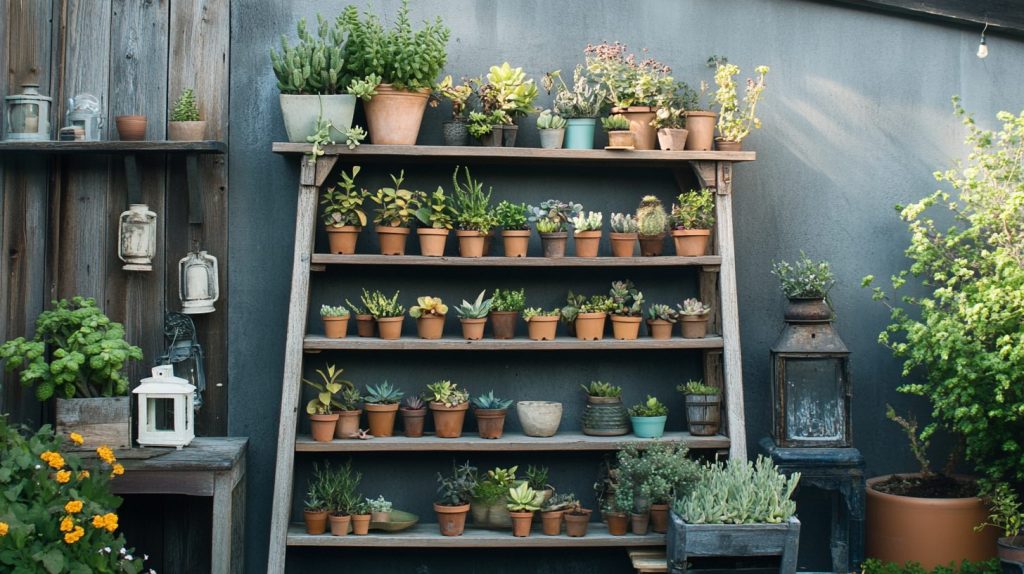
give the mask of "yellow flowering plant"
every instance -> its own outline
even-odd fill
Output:
[[[13,428],[4,417],[0,417],[0,520],[0,571],[54,574],[119,573],[136,574],[144,570],[143,559],[134,555],[134,550],[126,547],[125,537],[119,531],[117,510],[122,500],[111,493],[109,481],[124,472],[111,449],[104,447],[98,449],[97,458],[84,463],[77,455],[61,453],[62,441],[47,425],[34,433]]]

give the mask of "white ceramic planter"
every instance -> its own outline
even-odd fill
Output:
[[[549,437],[555,435],[559,427],[562,415],[562,404],[558,402],[544,401],[519,401],[516,406],[518,418],[524,432],[527,436],[542,437]]]
[[[323,117],[331,122],[336,129],[343,132],[351,127],[356,103],[356,97],[348,94],[324,95],[301,95],[281,94],[279,97],[286,130],[289,141],[295,143],[307,143],[307,136],[312,135],[321,109],[321,101],[323,108]],[[331,132],[334,137],[339,135],[335,132]]]

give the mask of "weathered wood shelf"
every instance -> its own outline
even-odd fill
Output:
[[[474,434],[465,433],[459,439],[444,439],[429,434],[419,438],[400,436],[377,438],[367,440],[347,439],[338,439],[328,442],[316,442],[308,435],[300,435],[296,437],[295,450],[299,452],[491,452],[609,451],[615,450],[626,444],[648,445],[655,439],[645,439],[630,435],[605,437],[585,435],[577,431],[563,431],[550,438],[531,437],[518,433],[505,433],[501,439],[484,439]],[[704,436],[693,436],[686,432],[666,432],[659,441],[683,442],[689,449],[727,449],[730,445],[730,439],[724,435]]]
[[[290,525],[287,536],[287,546],[343,547],[448,548],[486,548],[490,547],[515,548],[616,547],[665,546],[665,534],[650,533],[642,536],[631,534],[615,536],[609,534],[605,525],[597,522],[591,522],[585,537],[545,536],[540,530],[540,524],[535,524],[529,537],[514,537],[510,530],[486,530],[467,527],[462,536],[452,537],[441,535],[437,523],[420,523],[406,530],[394,533],[384,533],[373,531],[363,536],[333,536],[329,534],[313,535],[306,534],[304,526],[296,524]]]
[[[157,141],[0,141],[0,152],[29,152],[49,154],[118,154],[163,153],[215,154],[226,154],[227,146],[226,142],[213,140],[197,141],[170,141],[161,140]]]
[[[522,337],[504,340],[489,338],[477,340],[466,340],[460,337],[447,337],[431,340],[409,336],[394,340],[386,340],[374,337],[363,337],[327,338],[321,335],[306,335],[303,341],[303,347],[306,351],[347,350],[396,351],[402,350],[459,351],[485,350],[492,351],[586,350],[591,351],[658,349],[682,350],[687,349],[719,349],[723,347],[723,338],[716,336],[710,336],[700,339],[686,339],[679,337],[662,340],[644,337],[634,340],[622,340],[607,338],[595,341],[580,340],[572,337],[559,337],[551,341],[537,341]]]
[[[636,257],[596,257],[592,258],[570,257],[557,258],[541,257],[482,257],[476,258],[448,256],[432,257],[412,255],[392,256],[365,254],[346,255],[317,253],[312,255],[311,263],[315,265],[411,266],[468,267],[545,267],[556,268],[633,267],[673,267],[696,266],[717,268],[721,263],[721,256],[686,257],[678,256]]]

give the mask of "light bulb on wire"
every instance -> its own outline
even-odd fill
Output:
[[[987,21],[981,34],[980,42],[976,54],[979,59],[985,59],[988,55],[988,47],[986,43],[985,32],[988,26]]]

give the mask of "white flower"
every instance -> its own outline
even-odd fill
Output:
[[[121,547],[119,551],[119,552],[121,555],[125,555],[126,553],[126,549],[123,547]]]
[[[42,468],[41,465],[37,464],[35,466],[36,471],[37,470],[38,470]]]
[[[125,560],[132,561],[133,559],[132,555],[128,554],[125,556]]]

